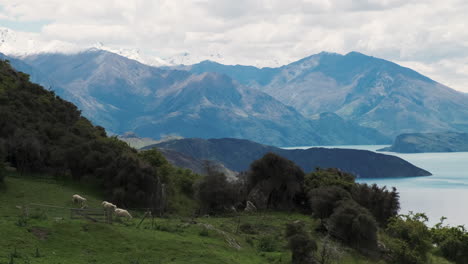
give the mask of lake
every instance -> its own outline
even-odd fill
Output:
[[[357,182],[366,183],[370,184],[375,183],[381,186],[396,187],[400,194],[401,209],[400,213],[404,214],[410,211],[417,212],[424,212],[429,218],[429,224],[432,225],[438,222],[441,216],[449,218],[444,222],[453,225],[468,225],[468,152],[444,153],[430,153],[404,154],[389,152],[377,152],[379,153],[397,156],[415,165],[431,172],[434,176],[424,177],[398,178],[382,179],[357,179]],[[375,146],[377,145],[365,146],[360,145],[358,146],[320,146],[328,148],[343,148],[358,149],[374,151],[385,146]],[[311,147],[294,147],[288,149],[303,149]]]

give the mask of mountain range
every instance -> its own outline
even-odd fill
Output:
[[[431,132],[452,130],[459,131],[468,131],[468,101],[464,95],[408,68],[403,67],[391,62],[355,52],[344,55],[333,53],[322,52],[284,66],[276,68],[257,68],[252,66],[230,65],[225,65],[210,61],[206,61],[182,68],[195,73],[210,72],[216,72],[225,74],[245,85],[265,92],[287,105],[291,106],[307,117],[326,112],[334,112],[346,120],[353,121],[364,127],[373,128],[386,135],[392,137],[402,133],[411,132]]]
[[[396,135],[413,132],[468,131],[468,97],[412,70],[388,61],[354,52],[345,55],[323,52],[280,67],[272,68],[258,68],[253,66],[225,65],[212,61],[205,61],[191,65],[170,66],[177,62],[170,63],[163,67],[155,67],[140,63],[143,59],[140,53],[123,49],[113,50],[100,44],[97,48],[71,53],[30,53],[19,56],[0,56],[9,59],[14,67],[31,75],[32,80],[52,89],[59,95],[77,105],[90,120],[104,127],[111,134],[134,132],[141,136],[155,139],[169,135],[188,137],[215,138],[228,137],[247,139],[276,146],[317,145],[389,144]],[[218,54],[213,59],[218,59],[223,57]]]
[[[303,145],[368,144],[379,144],[392,142],[389,138],[371,128],[365,128],[331,113],[327,113],[310,118],[306,118],[293,107],[287,106],[264,92],[244,85],[224,74],[209,72],[197,73],[181,70],[152,67],[110,52],[96,49],[72,54],[37,54],[10,60],[16,68],[32,75],[32,79],[52,89],[60,96],[74,103],[82,110],[84,115],[110,132],[116,134],[132,131],[143,137],[157,138],[172,135],[187,137],[215,138],[228,137],[249,139],[262,143],[280,146]]]

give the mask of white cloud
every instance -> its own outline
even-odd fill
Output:
[[[434,79],[457,89],[468,91],[468,70],[465,65],[468,61],[468,36],[466,15],[468,11],[468,2],[463,0],[291,0],[287,1],[281,0],[137,0],[133,1],[115,0],[84,0],[78,1],[56,0],[0,0],[0,18],[14,20],[19,22],[48,20],[52,22],[42,28],[41,37],[45,40],[56,40],[85,46],[100,42],[115,48],[138,48],[142,51],[164,57],[187,51],[202,58],[217,53],[222,54],[225,63],[268,65],[275,62],[286,63],[324,50],[343,53],[355,50],[367,54],[398,62],[410,66]]]

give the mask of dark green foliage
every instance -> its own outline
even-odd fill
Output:
[[[218,172],[214,170],[208,170],[206,176],[198,183],[197,190],[197,196],[200,203],[200,209],[202,214],[213,214],[227,211],[235,205],[238,199],[237,195],[236,186],[228,181],[226,177],[223,173]]]
[[[317,168],[316,171],[310,173],[305,176],[304,183],[304,188],[307,193],[311,190],[317,188],[328,186],[337,186],[349,191],[350,191],[355,184],[355,177],[351,174],[342,171],[338,169],[334,168],[323,169]]]
[[[2,183],[4,179],[6,171],[5,170],[5,162],[7,153],[6,148],[6,144],[4,140],[0,139],[0,183]]]
[[[351,199],[351,195],[346,191],[340,187],[336,186],[326,186],[313,189],[308,193],[310,203],[310,207],[312,211],[313,215],[321,219],[324,219],[330,217],[337,206],[337,203],[343,200]]]
[[[392,191],[387,190],[386,186],[382,187],[379,187],[375,184],[371,185],[363,184],[355,184],[352,189],[351,193],[354,200],[362,206],[368,209],[379,223],[383,226],[385,226],[389,218],[397,216],[398,212],[400,208],[399,199],[399,195],[396,188],[392,188]]]
[[[300,167],[299,167],[291,161],[273,153],[267,153],[260,159],[253,162],[250,167],[250,173],[248,177],[248,187],[249,191],[256,189],[256,191],[263,194],[266,199],[264,207],[272,209],[289,209],[305,205],[305,198],[303,190],[304,173]],[[256,205],[256,206],[262,208],[263,206]]]
[[[304,223],[300,221],[295,222],[291,223],[286,226],[286,236],[288,240],[288,245],[292,253],[292,264],[305,264],[316,263],[313,255],[316,250],[317,252],[317,244],[310,236],[305,229]]]
[[[336,202],[343,199],[351,198],[356,202],[370,211],[380,225],[385,226],[389,218],[396,216],[400,208],[399,199],[399,195],[395,188],[390,191],[385,187],[379,187],[375,184],[371,185],[355,183],[355,179],[353,175],[341,171],[337,169],[318,169],[314,172],[306,175],[304,182],[304,189],[308,191],[308,195],[312,212],[318,217],[323,219],[329,217],[335,208]]]
[[[38,85],[29,82],[27,75],[13,70],[8,63],[1,61],[0,68],[0,141],[7,142],[6,147],[6,160],[21,172],[43,172],[50,173],[62,178],[70,178],[77,181],[84,181],[102,188],[107,199],[117,203],[121,206],[148,206],[151,197],[160,190],[157,177],[152,167],[138,158],[136,151],[117,139],[107,137],[103,128],[94,126],[86,119],[82,117],[80,111],[73,105]]]
[[[390,219],[386,231],[393,238],[387,246],[390,248],[392,261],[399,264],[420,264],[427,263],[427,255],[432,247],[431,238],[431,233],[426,225],[428,218],[423,214],[415,214],[411,213],[408,215],[402,215]]]
[[[277,251],[278,247],[278,239],[273,236],[261,236],[259,239],[258,246],[258,250],[265,252],[272,252]]]
[[[360,250],[372,250],[376,248],[377,244],[377,233],[378,227],[375,220],[368,210],[351,200],[343,200],[338,206],[327,222],[330,235],[342,241],[350,246]]]
[[[256,234],[257,232],[257,231],[253,225],[249,223],[244,223],[240,225],[239,228],[242,233],[249,234]]]
[[[187,169],[182,169],[172,166],[161,153],[156,148],[138,152],[139,157],[149,163],[155,170],[156,175],[160,178],[161,182],[165,187],[167,198],[167,211],[170,213],[176,212],[181,214],[183,209],[181,207],[185,207],[184,209],[195,209],[190,207],[189,201],[193,200],[195,192],[194,184],[200,177],[200,176]]]
[[[443,225],[443,220],[446,218],[442,218],[440,223],[434,226],[431,230],[433,242],[438,246],[440,253],[443,257],[456,263],[461,264],[468,263],[468,233],[466,229],[462,226],[452,227]]]

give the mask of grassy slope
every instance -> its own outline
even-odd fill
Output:
[[[154,229],[148,220],[137,230],[138,217],[129,222],[117,223],[111,225],[80,220],[70,220],[68,210],[48,210],[45,217],[31,209],[31,217],[25,226],[18,226],[21,210],[15,207],[33,202],[68,207],[72,206],[71,197],[75,192],[87,197],[90,207],[98,207],[101,201],[95,191],[71,184],[60,184],[35,180],[28,178],[7,177],[5,186],[0,187],[0,263],[10,263],[10,254],[16,250],[17,256],[14,263],[169,263],[290,263],[290,255],[284,243],[283,231],[286,223],[299,219],[307,222],[311,229],[316,225],[315,221],[301,214],[269,213],[254,215],[242,215],[239,223],[250,223],[257,234],[236,233],[239,217],[209,218],[195,218],[196,224],[190,223],[189,219],[178,218],[156,219]],[[347,264],[384,263],[365,259],[351,250],[342,248],[344,253],[339,263]],[[272,243],[273,252],[263,252],[258,249],[262,237],[268,237]],[[235,249],[227,243],[226,236],[233,238],[242,246],[240,250]],[[46,230],[48,236],[41,240],[30,230]],[[202,225],[212,225],[216,230],[208,229],[208,234],[201,235],[206,228]],[[39,248],[40,257],[35,256],[36,248]],[[226,235],[220,234],[221,229]],[[139,212],[132,212],[138,216]],[[437,261],[433,263],[445,263]]]

